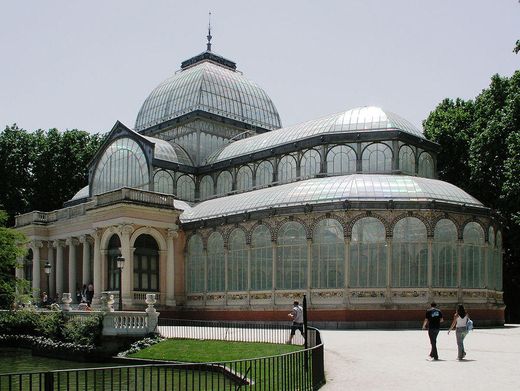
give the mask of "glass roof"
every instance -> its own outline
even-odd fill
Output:
[[[69,201],[79,200],[80,199],[87,198],[89,195],[89,186],[87,185],[78,191]]]
[[[167,161],[189,165],[193,165],[193,164],[189,156],[183,148],[177,144],[160,139],[152,137],[139,135],[142,137],[155,144],[154,153],[154,158]]]
[[[138,131],[196,110],[201,110],[270,130],[280,128],[281,124],[279,115],[273,103],[265,91],[253,82],[244,77],[241,73],[214,63],[207,59],[177,73],[163,82],[153,90],[143,104],[137,117],[135,127]]]
[[[482,207],[479,201],[459,188],[449,183],[437,180],[419,177],[393,175],[355,174],[351,175],[311,179],[209,200],[195,206],[181,215],[181,221],[185,223],[203,219],[212,218],[265,209],[298,205],[327,203],[346,200],[359,201],[379,201],[383,200],[406,201],[438,201]]]
[[[211,163],[272,148],[276,146],[290,143],[323,134],[332,133],[342,133],[366,131],[395,130],[400,130],[418,137],[424,138],[423,132],[408,121],[398,115],[374,106],[367,106],[352,109],[292,126],[265,133],[231,143],[222,150],[208,158],[207,163]]]

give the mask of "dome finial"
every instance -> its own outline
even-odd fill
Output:
[[[208,30],[207,41],[208,39],[207,46],[207,51],[211,51],[211,41],[212,37],[211,32],[211,11],[209,11],[208,20]]]

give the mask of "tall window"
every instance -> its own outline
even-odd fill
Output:
[[[208,199],[213,196],[214,192],[214,183],[212,177],[208,175],[206,175],[201,179],[200,184],[199,190],[200,200],[204,200]]]
[[[252,234],[251,251],[251,290],[272,290],[272,268],[273,254],[271,237],[271,233],[267,226],[263,225],[259,225],[254,230]]]
[[[495,254],[494,258],[497,265],[496,272],[496,283],[495,285],[497,290],[502,290],[503,286],[503,264],[502,241],[502,235],[500,231],[497,231],[496,238]]]
[[[129,138],[120,138],[111,143],[104,152],[97,164],[93,180],[93,194],[99,194],[123,187],[130,187],[148,189],[149,179],[148,165],[144,153],[139,145],[133,140]]]
[[[224,243],[221,233],[215,232],[211,234],[208,240],[207,257],[207,288],[208,292],[220,292],[225,290],[225,262]]]
[[[278,166],[278,183],[285,183],[294,181],[296,178],[296,161],[294,157],[290,155],[287,155],[282,157],[279,161]]]
[[[485,288],[484,275],[484,249],[485,247],[484,232],[481,226],[475,222],[471,222],[466,225],[463,234],[463,249],[462,272],[462,279],[461,283],[463,288]]]
[[[314,231],[313,239],[312,276],[312,288],[339,288],[344,287],[344,240],[343,229],[341,225],[337,220],[331,219],[324,219],[319,222]]]
[[[392,246],[392,287],[427,287],[427,270],[428,256],[427,233],[426,227],[419,219],[412,217],[408,217],[398,221],[394,228]]]
[[[429,178],[434,178],[434,162],[432,157],[429,153],[425,152],[422,152],[419,157],[418,168],[418,172],[419,176]]]
[[[167,171],[163,170],[158,170],[154,175],[154,191],[162,193],[173,194],[173,179],[171,175]]]
[[[371,217],[367,217],[361,219],[355,223],[352,229],[352,237],[350,247],[350,265],[349,272],[350,276],[349,281],[350,287],[355,288],[382,287],[386,287],[386,254],[385,227],[378,219]]]
[[[195,197],[195,185],[194,181],[192,177],[188,175],[183,175],[177,179],[177,198],[187,201],[194,201]]]
[[[496,289],[495,284],[496,286],[496,272],[497,264],[495,261],[495,236],[493,227],[489,227],[488,234],[488,240],[487,263],[487,289]]]
[[[458,235],[456,226],[450,219],[441,219],[436,225],[434,231],[432,269],[432,286],[443,288],[452,288],[457,286],[457,274],[458,267],[457,244]]]
[[[32,288],[33,281],[33,277],[32,279],[33,273],[33,253],[32,249],[29,249],[27,254],[24,260],[23,267],[24,265],[24,279],[28,281],[29,281]]]
[[[320,172],[321,162],[321,156],[319,152],[313,149],[310,149],[304,153],[301,159],[300,168],[300,177],[304,179],[314,177]]]
[[[248,261],[246,241],[245,233],[240,229],[236,229],[231,232],[229,239],[228,266],[228,291],[244,291],[248,289],[247,285],[248,269]]]
[[[305,289],[307,286],[307,243],[305,229],[299,222],[286,222],[280,229],[278,233],[277,260],[276,270],[277,282],[276,289]]]
[[[119,290],[119,270],[117,266],[117,257],[122,253],[120,252],[121,244],[120,239],[118,235],[115,234],[111,236],[108,245],[107,260],[107,264],[108,290]]]
[[[247,166],[243,166],[237,171],[236,187],[238,191],[246,191],[252,189],[253,186],[252,181],[252,170]]]
[[[205,288],[205,267],[203,245],[202,238],[198,235],[193,235],[188,242],[188,249],[187,253],[188,257],[187,264],[187,288],[188,292],[204,292]]]
[[[136,240],[134,245],[135,249],[134,254],[134,290],[141,291],[159,291],[159,250],[156,240],[150,235],[140,235]]]
[[[232,177],[231,173],[227,171],[224,171],[219,174],[217,181],[217,195],[224,195],[230,193],[232,190]]]
[[[271,184],[273,180],[273,165],[268,161],[263,161],[257,166],[255,180],[256,180],[255,185],[257,187],[263,187],[267,186]]]
[[[375,143],[367,146],[364,150],[362,156],[362,171],[365,173],[387,172],[391,172],[392,168],[392,152],[389,146],[385,144],[381,143]]]
[[[344,145],[339,145],[330,149],[327,155],[327,173],[330,175],[341,175],[346,174],[355,173],[357,169],[356,166],[356,153],[351,147]]]
[[[403,145],[399,151],[399,163],[401,172],[414,175],[416,171],[415,168],[415,154],[412,148],[407,145]]]

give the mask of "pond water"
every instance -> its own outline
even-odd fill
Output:
[[[52,370],[81,368],[104,367],[118,365],[111,363],[87,363],[64,360],[35,356],[32,355],[30,350],[25,349],[5,348],[0,348],[0,374],[19,372],[38,372]]]

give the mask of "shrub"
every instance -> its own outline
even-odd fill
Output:
[[[61,312],[49,312],[47,313],[40,313],[37,320],[36,331],[36,335],[38,335],[49,338],[59,340],[62,338],[62,329],[64,325],[65,320]]]
[[[83,345],[97,345],[100,339],[102,332],[102,318],[96,315],[92,315],[87,317],[77,317],[69,320],[63,325],[62,331],[63,339],[68,342]]]
[[[0,334],[17,334],[36,335],[39,315],[34,311],[30,309],[22,309],[24,310],[2,312],[0,316]]]

